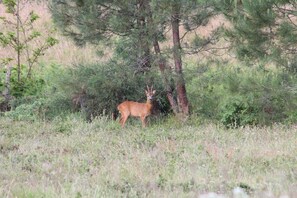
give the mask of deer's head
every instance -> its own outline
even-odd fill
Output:
[[[154,90],[153,89],[153,85],[151,88],[148,86],[147,85],[147,90],[145,90],[146,96],[147,96],[147,100],[150,101],[152,100],[154,95],[156,91]]]

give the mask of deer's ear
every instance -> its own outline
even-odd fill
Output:
[[[145,90],[145,93],[148,94],[147,90]]]
[[[156,92],[156,90],[152,90],[154,91],[151,93],[155,94]]]

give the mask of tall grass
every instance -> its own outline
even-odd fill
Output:
[[[297,176],[297,128],[278,125],[268,128],[253,128],[247,127],[234,130],[227,130],[212,124],[195,125],[178,123],[172,117],[161,123],[151,123],[148,128],[142,129],[139,122],[128,123],[127,128],[122,129],[117,122],[111,121],[104,117],[98,118],[91,123],[86,123],[76,114],[63,119],[57,119],[50,123],[46,122],[16,122],[6,118],[0,118],[0,197],[7,197],[197,197],[201,194],[210,191],[230,196],[233,188],[240,186],[248,192],[250,197],[264,197],[286,195],[296,198]]]

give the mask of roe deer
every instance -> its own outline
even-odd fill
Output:
[[[147,85],[147,90],[145,90],[145,91],[147,98],[147,102],[145,103],[140,103],[132,101],[125,101],[118,105],[117,108],[121,114],[120,123],[123,128],[125,125],[125,123],[130,115],[134,117],[138,117],[140,118],[142,122],[142,126],[145,127],[146,125],[146,120],[145,122],[146,117],[150,115],[151,113],[152,107],[152,103],[153,95],[154,95],[156,91],[152,89],[154,88],[153,87],[149,88]]]

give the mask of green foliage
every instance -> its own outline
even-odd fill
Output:
[[[0,62],[6,64],[17,64],[18,76],[18,82],[21,90],[23,85],[27,83],[20,81],[27,81],[29,80],[24,78],[30,78],[33,72],[32,71],[33,65],[37,63],[40,56],[44,55],[44,52],[49,48],[53,46],[59,41],[51,36],[51,32],[47,32],[46,35],[39,31],[35,27],[35,23],[40,17],[32,10],[27,16],[23,16],[23,4],[26,3],[22,1],[8,0],[4,0],[3,3],[7,10],[6,12],[12,16],[8,17],[0,17],[0,25],[4,27],[3,30],[0,30],[0,46],[5,50],[9,48],[13,49],[13,53],[6,55],[9,57],[1,57]]]
[[[4,17],[1,17],[1,23],[8,28],[0,32],[0,43],[3,47],[10,46],[14,48],[17,53],[18,49],[23,54],[25,49],[27,54],[26,58],[28,62],[29,66],[37,61],[36,52],[39,50],[38,57],[42,55],[45,50],[54,45],[58,42],[56,38],[50,37],[52,36],[47,37],[43,43],[42,42],[38,37],[43,36],[42,32],[37,31],[34,27],[35,21],[40,18],[34,11],[31,11],[27,17],[31,20],[25,20],[18,16],[12,19],[8,19]],[[32,41],[36,45],[36,41],[42,43],[40,46],[34,47],[32,55],[28,49],[30,45],[31,49],[33,46]],[[14,0],[10,0],[5,4],[8,8],[12,5],[14,6],[17,4]],[[17,37],[17,32],[23,35],[21,37]],[[18,26],[15,21],[20,21],[20,25]],[[22,12],[19,10],[20,13],[18,15]],[[10,13],[13,14],[15,13]]]
[[[226,28],[226,36],[232,44],[232,49],[234,49],[239,59],[251,62],[251,60],[260,62],[263,61],[275,62],[279,66],[283,67],[290,70],[292,60],[296,57],[297,31],[296,25],[293,19],[297,16],[295,9],[297,5],[296,1],[286,0],[282,1],[276,0],[263,1],[259,0],[251,1],[224,0],[222,1],[216,1],[218,11],[224,14],[227,19],[232,24],[233,28]]]
[[[13,98],[17,100],[21,98],[40,94],[44,84],[44,82],[42,78],[36,74],[33,74],[33,65],[37,63],[40,56],[44,55],[45,51],[56,44],[58,40],[52,37],[48,31],[46,37],[42,39],[43,33],[38,31],[34,26],[39,17],[33,10],[28,15],[24,17],[23,10],[24,1],[4,0],[3,3],[6,9],[6,14],[11,15],[8,17],[4,16],[0,16],[0,26],[5,27],[0,30],[0,49],[4,50],[13,51],[5,57],[0,57],[0,64],[4,66],[0,70],[0,90],[3,94],[5,98],[0,105],[4,107],[1,110],[5,111],[11,108],[9,104]],[[23,104],[26,106],[20,106],[18,110],[14,108],[14,112],[18,115],[29,114],[26,116],[30,117],[36,105],[34,102],[30,104]],[[11,75],[6,75],[6,71],[10,73],[10,68],[12,68]],[[4,70],[5,66],[8,69]]]
[[[10,95],[17,99],[24,97],[37,95],[41,93],[43,89],[44,85],[44,81],[41,75],[34,75],[30,78],[24,78],[20,80],[22,81],[18,81],[17,76],[17,71],[14,67],[11,73],[10,84],[11,88],[10,89]],[[5,86],[5,81],[4,83],[6,73],[6,69],[2,68],[0,70],[0,91],[4,90]],[[28,72],[25,66],[22,66],[22,75],[25,75],[23,74]]]
[[[208,24],[210,18],[216,14],[213,8],[213,1],[199,0],[185,0],[179,1],[171,0],[157,1],[153,0],[139,1],[110,1],[100,0],[96,1],[88,0],[82,2],[74,0],[51,0],[51,10],[54,21],[64,34],[73,39],[78,45],[82,45],[86,43],[93,43],[97,44],[98,42],[116,40],[114,58],[119,59],[128,66],[132,67],[139,72],[145,72],[151,69],[155,64],[159,64],[162,74],[164,66],[158,59],[161,56],[166,59],[173,58],[175,63],[174,69],[176,78],[172,78],[175,87],[182,87],[172,94],[164,74],[163,78],[169,96],[174,95],[170,99],[172,101],[172,107],[175,114],[180,113],[188,114],[188,102],[183,77],[182,59],[179,53],[185,51],[176,49],[186,46],[179,43],[184,39],[180,37],[178,25],[179,27],[182,23],[187,31],[183,37],[188,33]],[[193,46],[187,47],[187,53],[194,53],[202,50],[207,44],[214,43],[215,38],[197,39],[193,42]],[[171,28],[170,26],[178,28],[172,28],[177,39],[173,39],[174,45],[169,47],[173,49],[159,47],[159,43],[169,38],[167,32]],[[167,69],[169,74],[171,69]],[[153,54],[152,50],[156,51]],[[169,67],[166,62],[166,67]]]
[[[296,96],[297,80],[295,75],[288,72],[276,70],[266,70],[260,67],[256,68],[230,67],[221,68],[221,67],[212,68],[207,66],[202,66],[191,72],[191,77],[188,85],[190,100],[193,107],[193,113],[212,120],[217,120],[227,127],[235,127],[249,125],[262,125],[271,124],[275,122],[296,122]]]
[[[96,116],[105,114],[109,115],[114,112],[118,112],[116,108],[118,104],[125,100],[130,100],[142,102],[146,102],[145,90],[147,85],[153,85],[157,92],[155,100],[160,112],[169,112],[169,105],[162,90],[160,76],[154,72],[147,72],[146,74],[142,75],[135,74],[131,67],[121,66],[113,62],[102,65],[93,64],[87,65],[81,64],[77,65],[72,68],[64,69],[53,67],[45,79],[47,86],[46,93],[48,100],[48,105],[49,111],[56,109],[58,114],[63,111],[67,112],[80,110],[85,115],[87,119],[91,119]],[[78,99],[73,102],[73,99]]]
[[[231,97],[226,101],[226,104],[222,104],[220,111],[221,113],[220,117],[221,117],[220,121],[224,126],[233,128],[234,127],[257,124],[255,123],[258,121],[254,120],[256,117],[256,110],[254,110],[252,104],[248,104],[242,97],[234,98],[235,97]]]
[[[14,13],[16,4],[16,0],[3,0],[3,4],[4,4],[6,8],[6,12],[9,13]]]
[[[44,118],[46,113],[45,100],[43,99],[39,99],[35,97],[30,98],[22,99],[22,101],[17,100],[12,102],[14,104],[11,106],[16,106],[10,111],[5,113],[6,116],[14,120],[21,121],[19,120],[33,121],[37,121]]]
[[[41,17],[38,16],[40,15],[38,15],[33,11],[31,11],[30,14],[30,22],[32,23]]]
[[[164,114],[170,110],[166,96],[161,85],[161,79],[159,75],[153,71],[140,75],[133,72],[132,68],[123,65],[119,67],[118,63],[112,61],[103,65],[92,64],[86,65],[80,64],[72,68],[63,68],[57,65],[52,65],[52,67],[46,71],[43,78],[34,78],[22,86],[22,90],[16,88],[21,86],[13,86],[12,93],[16,98],[12,104],[13,111],[8,116],[17,120],[33,120],[46,118],[55,119],[56,116],[63,116],[73,112],[80,111],[85,118],[90,119],[96,116],[103,115],[109,115],[114,112],[117,112],[116,108],[118,104],[125,100],[131,100],[141,102],[146,100],[144,92],[146,85],[153,85],[157,92],[156,99],[156,103]],[[289,123],[297,123],[296,103],[297,81],[296,76],[284,71],[276,70],[266,70],[260,67],[256,68],[236,67],[214,67],[206,64],[191,70],[187,71],[188,92],[192,108],[192,113],[202,118],[222,123],[226,127],[236,127],[250,125],[269,125],[276,122]],[[74,104],[72,99],[80,95],[80,100],[78,104]],[[16,78],[15,72],[14,74],[12,80]]]

